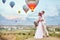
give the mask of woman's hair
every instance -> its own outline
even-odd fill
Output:
[[[46,11],[40,11],[43,13],[40,13],[39,11],[38,16],[42,16],[45,12]]]
[[[41,12],[40,14],[39,12],[38,16],[42,16]]]
[[[35,28],[37,25],[38,27],[38,23],[34,21]]]

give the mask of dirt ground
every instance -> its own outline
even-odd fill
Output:
[[[1,38],[1,40],[15,40],[17,38],[13,35],[5,35],[4,37],[4,34]]]
[[[31,38],[25,40],[60,40],[60,38],[54,37],[46,37],[41,39],[37,39]]]

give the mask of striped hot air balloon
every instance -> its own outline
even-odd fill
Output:
[[[31,10],[33,12],[36,6],[38,5],[39,1],[40,0],[25,0],[26,2],[26,3]]]
[[[30,8],[26,5],[24,5],[23,8],[23,10],[27,13],[29,9]]]

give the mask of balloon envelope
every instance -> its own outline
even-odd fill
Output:
[[[17,22],[17,20],[14,21]]]
[[[13,2],[12,0],[10,3],[11,8],[13,8],[15,4],[14,0]]]
[[[31,10],[33,13],[33,11],[39,2],[39,0],[25,0],[26,2],[26,3]]]
[[[20,11],[17,12],[20,14]]]
[[[3,3],[7,2],[5,1],[7,0],[2,0]]]
[[[27,13],[29,9],[30,8],[26,5],[24,5],[23,8],[23,10]]]

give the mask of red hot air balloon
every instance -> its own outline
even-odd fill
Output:
[[[27,13],[29,9],[30,8],[26,5],[24,5],[23,8],[23,10]]]
[[[39,0],[25,0],[26,2],[26,3],[31,10],[33,12],[35,8],[39,2]]]

